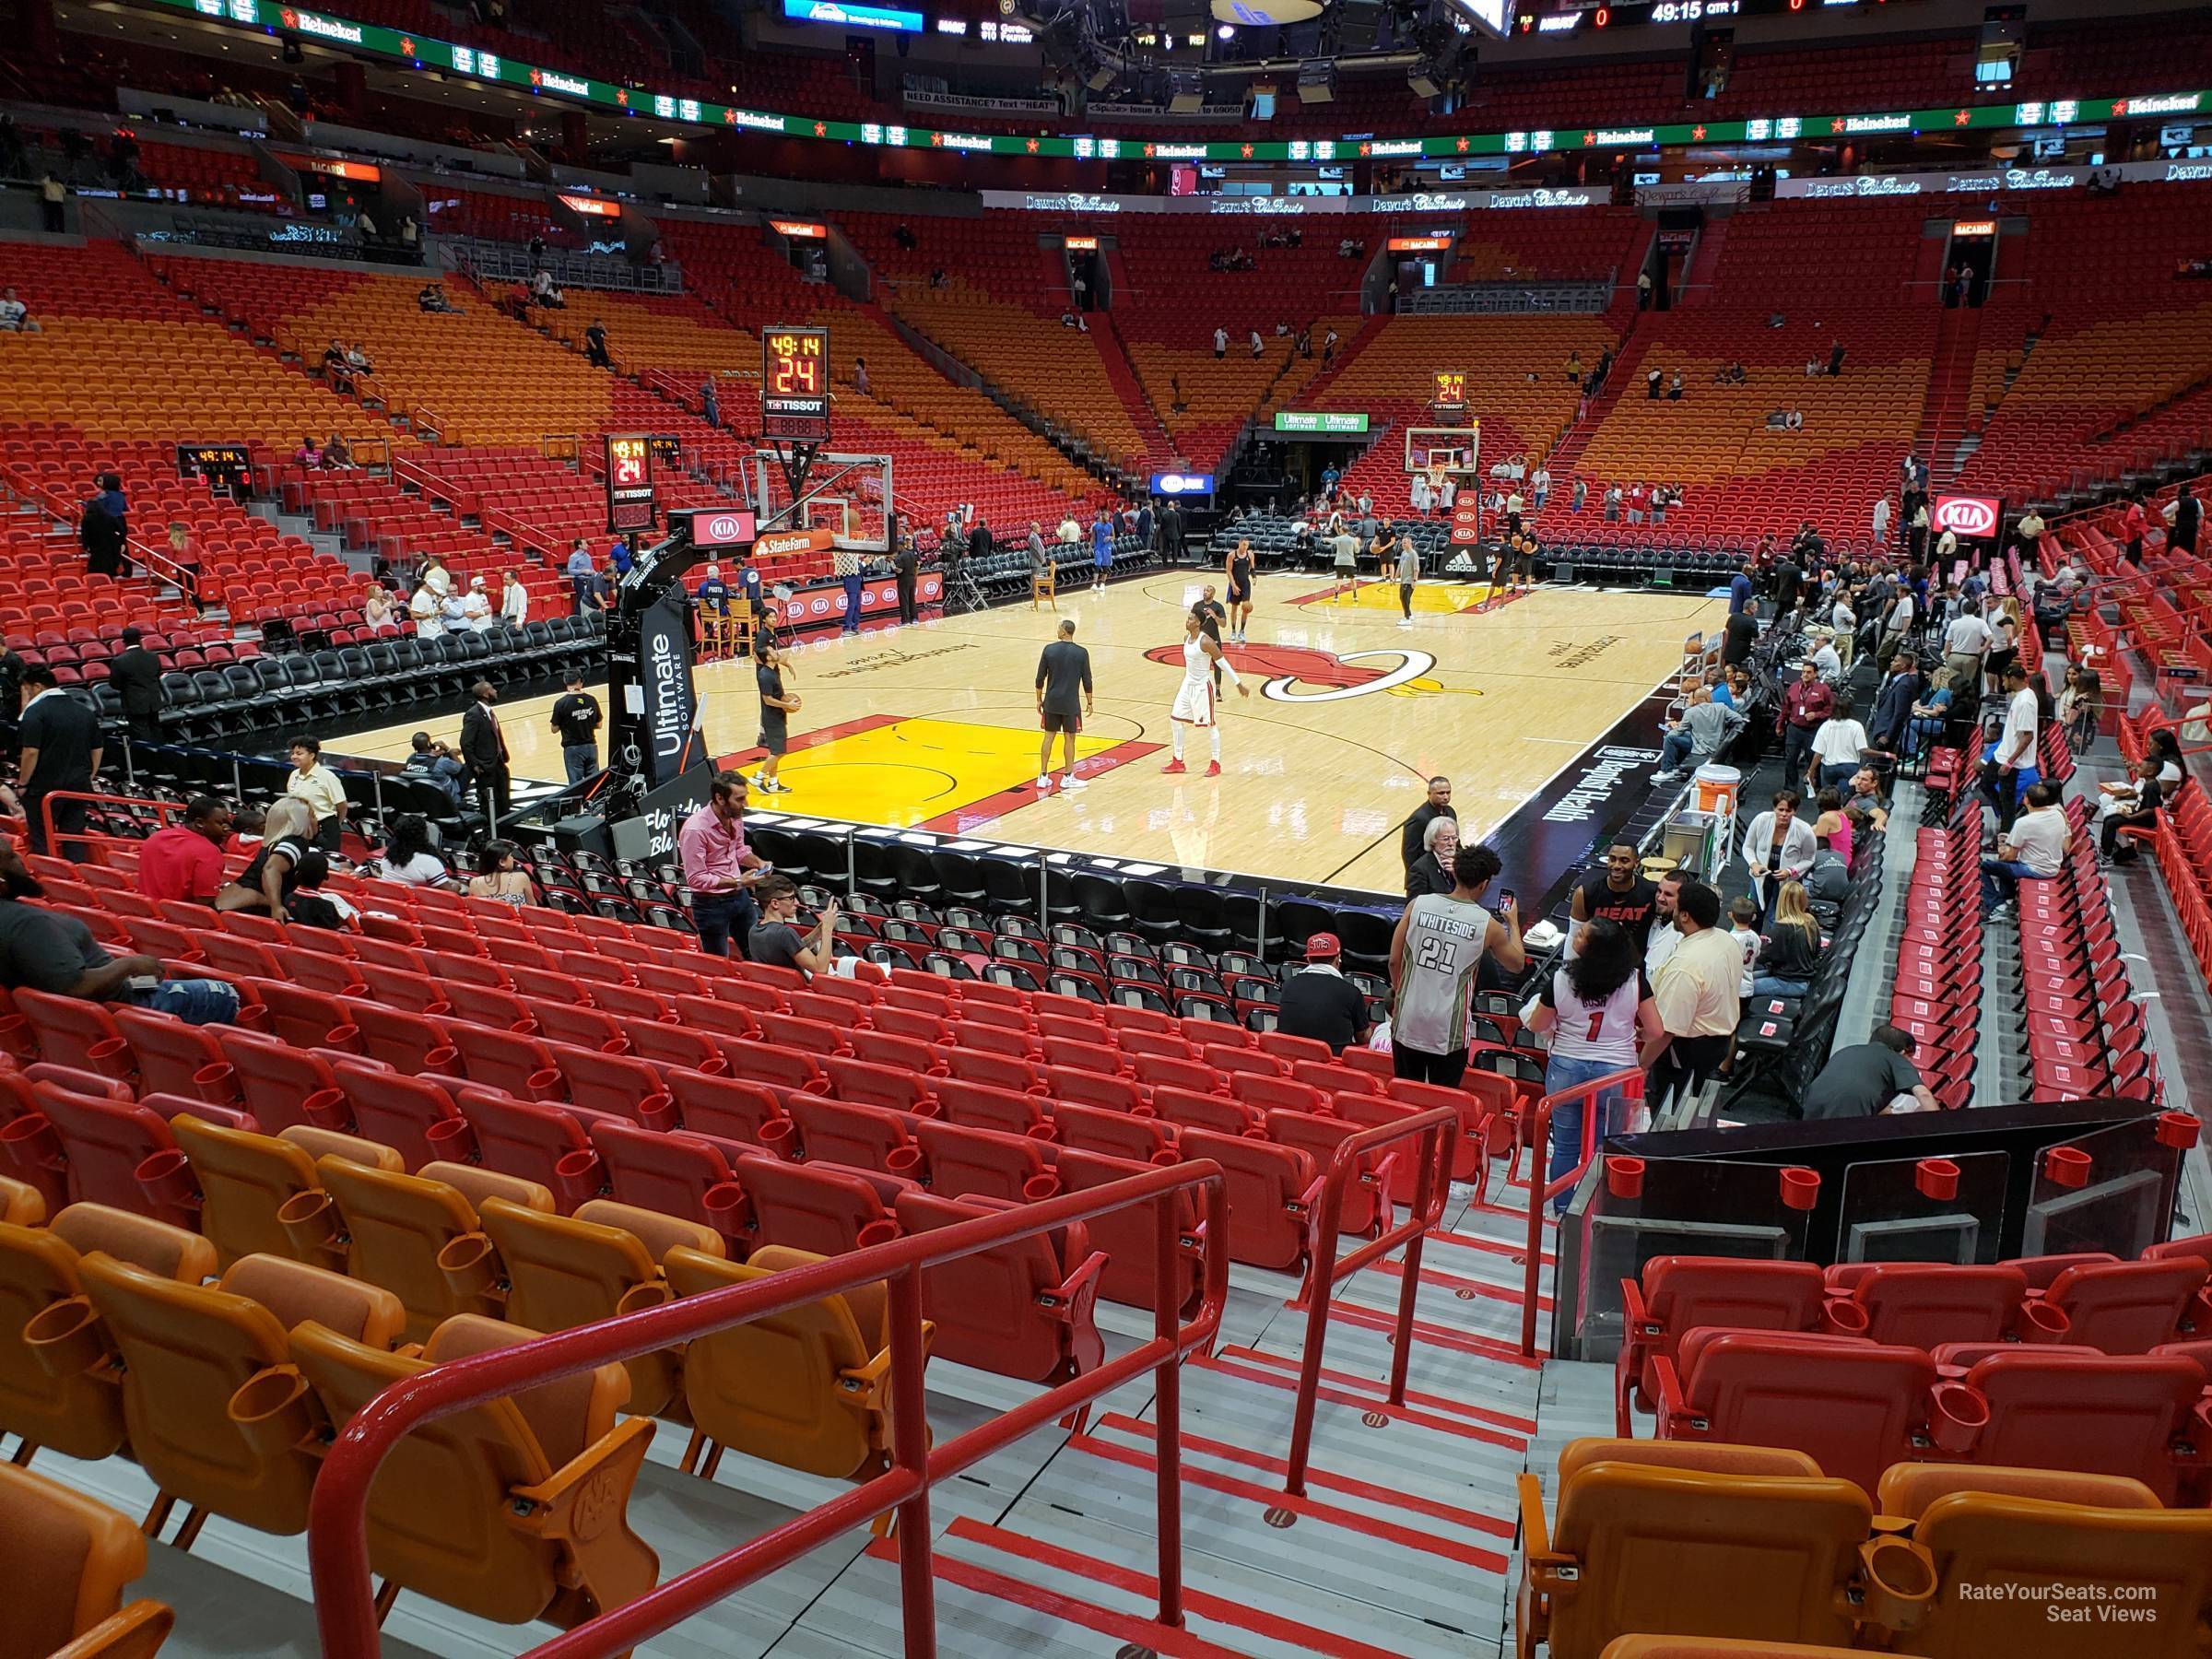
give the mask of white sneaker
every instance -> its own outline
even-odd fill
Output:
[[[1036,785],[1041,793],[1049,794],[1053,788],[1053,781],[1050,774],[1041,774],[1036,781]]]
[[[1071,771],[1065,775],[1062,782],[1062,787],[1066,790],[1077,790],[1087,788],[1088,781],[1078,776]]]
[[[1411,629],[1414,625],[1412,619],[1408,618],[1398,620],[1396,626],[1402,629]]]

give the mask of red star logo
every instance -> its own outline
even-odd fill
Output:
[[[1143,146],[1143,154],[1146,159],[1155,159],[1157,147],[1156,144],[1148,142]]]
[[[825,123],[816,122],[813,126],[814,135],[818,138],[826,136],[827,128]]]
[[[1839,117],[1831,119],[1830,129],[1832,134],[1841,134],[1844,132],[1846,124],[1843,118]]]
[[[627,88],[617,88],[617,101],[619,106],[627,108],[629,103],[629,94]]]
[[[1954,118],[1954,125],[1959,127],[1965,127],[1970,124],[1971,116],[1971,112],[1965,109],[1961,109],[1956,112]]]
[[[1363,141],[1358,147],[1358,153],[1360,157],[1365,158],[1371,156],[1371,144]]]
[[[1456,139],[1456,148],[1458,153],[1465,154],[1469,151],[1469,139],[1464,135]]]
[[[2121,116],[2127,113],[2128,100],[2124,99],[2114,100],[2112,107],[2112,112],[2114,116]]]
[[[725,108],[724,113],[724,124],[736,125],[736,111],[733,108]]]
[[[1702,124],[1693,125],[1692,134],[1693,140],[1701,141],[1707,136],[1707,128]]]
[[[534,68],[530,72],[530,82],[535,87],[542,87],[542,71]],[[406,43],[403,41],[403,46]]]
[[[1253,158],[1254,151],[1254,146],[1248,142],[1241,145],[1241,151],[1242,159],[1249,159]]]
[[[944,140],[942,133],[933,132],[930,135],[932,147],[942,147]]]
[[[1027,153],[1034,155],[1040,152],[1040,141],[1033,137],[1026,140],[1025,147]]]
[[[280,15],[283,25],[287,28],[296,28],[298,19],[298,15],[296,11],[287,8]]]
[[[1583,142],[1585,147],[1594,146],[1597,141],[1597,136],[1595,131],[1586,131]]]
[[[412,58],[416,53],[416,46],[411,38],[403,36],[399,42],[401,55]]]

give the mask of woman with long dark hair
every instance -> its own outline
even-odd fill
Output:
[[[433,851],[428,820],[419,814],[405,814],[392,820],[380,861],[384,877],[414,886],[447,887],[453,881],[446,864]]]
[[[1170,774],[1184,772],[1183,748],[1186,727],[1196,726],[1208,732],[1211,758],[1206,777],[1220,775],[1221,743],[1217,716],[1217,700],[1224,673],[1241,696],[1249,698],[1251,688],[1239,678],[1225,656],[1218,620],[1205,608],[1194,605],[1186,616],[1186,637],[1183,643],[1184,677],[1171,710],[1172,759],[1162,771]]]
[[[1619,923],[1603,918],[1583,923],[1574,938],[1574,952],[1543,986],[1530,1029],[1552,1033],[1545,1082],[1547,1094],[1555,1094],[1636,1066],[1640,1042],[1656,1039],[1661,1030],[1658,1014],[1641,973],[1641,956],[1629,931]],[[1580,1162],[1584,1122],[1583,1100],[1571,1099],[1554,1104],[1548,1180],[1556,1180]],[[1597,1137],[1619,1131],[1622,1098],[1617,1088],[1595,1098],[1604,1113]],[[1570,1194],[1563,1192],[1554,1199],[1555,1211],[1564,1212]]]

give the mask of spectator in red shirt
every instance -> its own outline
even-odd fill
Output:
[[[211,905],[223,879],[223,846],[231,832],[232,817],[229,805],[215,796],[195,795],[187,802],[182,823],[160,830],[143,843],[138,858],[138,880],[140,892],[153,900],[181,900]]]
[[[2125,544],[2124,556],[2131,563],[2139,567],[2143,558],[2143,544],[2147,527],[2147,516],[2140,494],[2136,494],[2129,500],[2123,517],[2123,536]]]

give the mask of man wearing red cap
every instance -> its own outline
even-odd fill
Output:
[[[1286,1034],[1324,1042],[1338,1054],[1348,1045],[1367,1041],[1371,1025],[1364,995],[1339,972],[1340,940],[1331,933],[1311,935],[1306,947],[1306,965],[1284,984],[1277,1014],[1277,1030]]]

